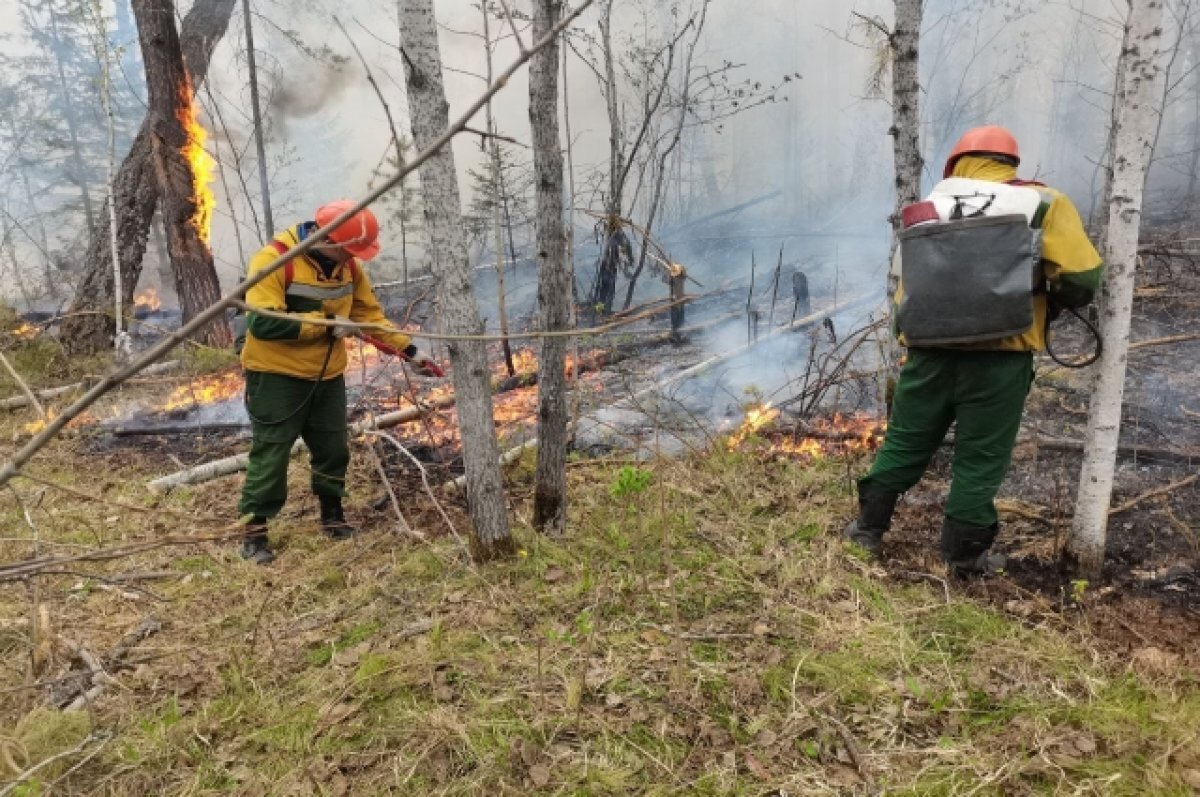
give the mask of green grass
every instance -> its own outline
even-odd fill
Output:
[[[44,579],[59,628],[103,650],[149,611],[164,621],[164,630],[146,644],[166,654],[129,673],[88,713],[69,716],[36,709],[36,695],[17,693],[0,698],[0,727],[16,727],[27,716],[56,730],[21,736],[31,758],[70,748],[92,729],[113,733],[113,741],[53,791],[82,794],[101,781],[107,794],[383,794],[726,795],[866,793],[866,780],[887,794],[1188,794],[1200,768],[1200,705],[1194,675],[1182,669],[1145,678],[1081,631],[1025,621],[928,585],[899,584],[846,549],[834,534],[851,509],[844,464],[771,462],[752,453],[719,451],[708,457],[639,466],[644,476],[597,463],[573,469],[571,521],[566,538],[548,539],[516,526],[521,556],[476,568],[450,538],[419,545],[387,534],[388,520],[367,515],[365,495],[351,509],[376,530],[361,543],[332,545],[317,536],[312,521],[280,522],[281,559],[266,571],[245,564],[225,545],[196,545],[97,568],[95,572],[172,569],[182,576],[152,585],[166,602],[137,601],[104,590],[70,593],[71,579]],[[54,496],[36,514],[44,540],[83,539],[74,519],[97,510],[68,496]],[[231,489],[225,481],[168,504],[207,515]],[[27,658],[25,636],[0,633],[7,660]],[[3,617],[28,615],[25,594],[3,592]],[[123,514],[120,534],[149,535],[153,521]],[[136,501],[142,492],[113,472],[110,495]],[[441,523],[427,506],[416,517],[429,532]],[[367,464],[355,464],[361,485],[369,482]]]

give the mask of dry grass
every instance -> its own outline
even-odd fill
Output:
[[[706,456],[633,468],[599,463],[570,468],[573,505],[568,537],[552,541],[525,529],[527,461],[513,475],[520,557],[476,569],[452,539],[418,543],[390,532],[393,521],[366,509],[379,491],[366,462],[357,464],[352,510],[373,532],[350,543],[330,544],[318,536],[302,468],[294,467],[295,499],[272,533],[283,553],[271,569],[246,565],[229,543],[177,546],[0,589],[0,780],[58,753],[80,749],[34,775],[15,794],[556,794],[800,794],[1021,795],[1025,794],[1188,795],[1200,784],[1200,704],[1194,674],[1144,658],[1132,664],[1112,659],[1081,631],[1026,623],[957,596],[954,585],[897,583],[841,545],[835,533],[850,511],[847,466],[837,461],[809,465],[720,450]],[[223,527],[232,514],[237,478],[173,494],[152,514],[117,508],[22,481],[16,483],[44,553]],[[34,471],[105,498],[145,506],[152,502],[142,486],[155,467],[114,453],[102,457],[67,439],[38,460]],[[137,645],[102,694],[82,713],[45,709],[46,688],[25,688],[62,677],[74,664],[71,642],[102,657],[148,615],[163,628]],[[5,538],[5,562],[27,556],[34,548],[21,506],[7,494],[0,506]],[[410,495],[410,521],[432,535],[445,527],[420,492]],[[51,622],[38,644],[35,605],[44,605]],[[121,574],[158,574],[151,580],[121,581]]]

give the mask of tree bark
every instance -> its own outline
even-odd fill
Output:
[[[543,330],[554,331],[570,329],[573,279],[567,263],[563,217],[563,157],[560,143],[558,109],[558,45],[554,42],[534,56],[530,65],[530,118],[533,144],[537,210],[536,236],[539,267],[538,290],[540,325]],[[540,442],[535,473],[533,524],[540,531],[558,535],[565,530],[567,501],[566,478],[566,458],[568,443],[568,412],[565,358],[568,341],[563,336],[543,339],[539,363],[538,423],[537,437]],[[534,39],[542,39],[558,21],[562,7],[562,0],[536,0],[534,7]]]
[[[189,144],[189,133],[183,126],[192,113],[193,87],[185,66],[174,18],[173,0],[132,0],[147,78],[149,130],[153,166],[158,185],[168,247],[184,324],[205,308],[221,300],[220,287],[211,252],[205,239],[209,231],[198,227],[195,171],[182,150]],[[223,347],[232,345],[232,334],[227,321],[220,319],[199,330],[197,339],[210,346]]]
[[[920,145],[919,93],[919,39],[923,13],[923,0],[895,0],[895,22],[890,43],[892,51],[892,95],[893,123],[889,132],[892,137],[895,169],[896,205],[892,221],[893,231],[899,233],[901,223],[900,212],[904,206],[920,201],[923,164]]]
[[[1120,63],[1119,93],[1114,96],[1113,170],[1104,253],[1106,272],[1103,288],[1102,330],[1103,350],[1089,412],[1087,443],[1077,496],[1069,553],[1083,575],[1093,580],[1100,575],[1105,552],[1108,510],[1111,500],[1128,353],[1137,252],[1145,179],[1152,153],[1157,120],[1164,94],[1164,71],[1161,65],[1163,0],[1130,0]]]
[[[615,0],[608,0],[599,20],[604,66],[604,93],[610,128],[609,192],[606,203],[607,218],[604,223],[604,239],[602,253],[597,265],[597,278],[591,298],[594,309],[605,315],[611,312],[614,302],[620,257],[616,237],[621,234],[621,219],[624,175],[626,171],[623,154],[623,131],[621,121],[616,66],[616,55],[612,45],[611,20]]]
[[[475,341],[452,341],[449,346],[461,433],[469,510],[473,521],[472,554],[479,561],[513,554],[516,546],[510,534],[492,409],[485,343]],[[443,327],[449,334],[481,334],[484,329],[472,288],[472,275],[461,222],[461,203],[452,148],[446,146],[419,169],[433,274],[438,275],[438,295]],[[445,95],[433,0],[399,0],[399,14],[404,43],[406,80],[414,142],[423,151],[448,127],[448,103]]]
[[[150,116],[144,121],[116,177],[117,234],[123,279],[123,306],[131,307],[141,271],[150,225],[160,196],[152,163],[150,133]],[[109,242],[110,226],[106,213],[101,214],[96,230],[91,235],[85,261],[86,269],[62,327],[61,340],[69,354],[93,354],[111,346],[114,327],[111,311],[114,301],[113,265]],[[234,7],[234,0],[197,0],[182,23],[181,46],[195,88],[199,86],[206,75],[212,50],[224,34]]]

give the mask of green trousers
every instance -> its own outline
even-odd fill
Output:
[[[264,372],[246,371],[246,401],[252,424],[253,439],[239,506],[240,514],[269,518],[278,514],[287,498],[287,471],[292,447],[298,437],[302,437],[311,452],[311,486],[317,496],[345,496],[345,477],[349,459],[347,432],[345,381],[342,376],[318,382]]]
[[[919,481],[952,424],[956,425],[951,487],[944,514],[954,520],[979,526],[993,526],[999,519],[993,502],[1009,466],[1026,399],[1033,379],[1032,353],[1026,352],[976,351],[937,349],[911,349],[898,381],[885,441],[869,473],[860,482],[860,487],[871,486],[902,494]]]

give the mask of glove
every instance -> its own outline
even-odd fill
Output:
[[[337,340],[344,339],[348,337],[361,337],[361,332],[359,328],[350,325],[352,322],[347,318],[339,316],[332,316],[328,319],[340,322],[337,326],[329,327],[331,337]]]
[[[433,377],[446,377],[446,372],[430,356],[418,348],[409,358],[409,362],[413,365],[415,371],[422,376]]]

